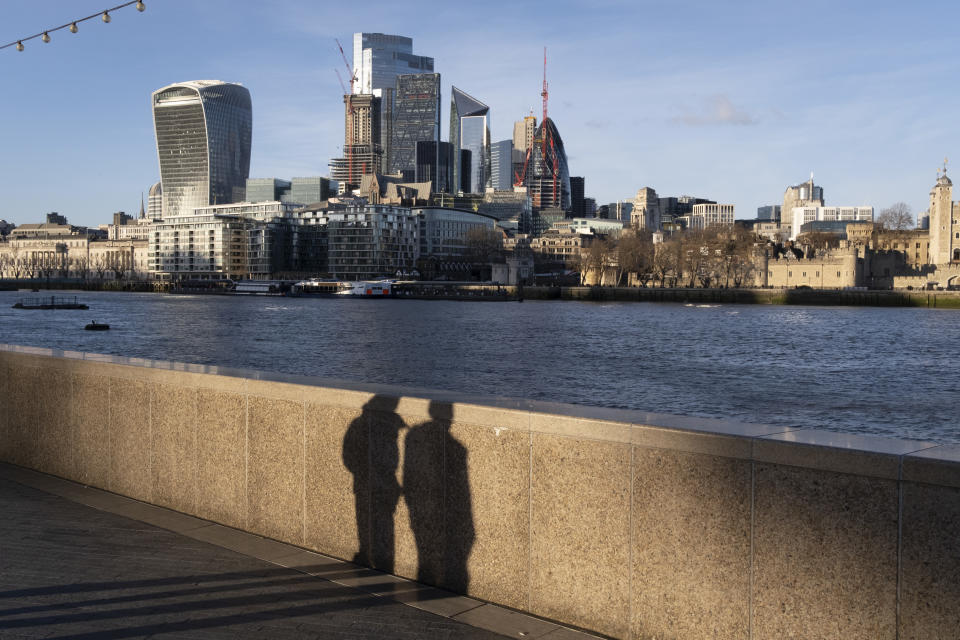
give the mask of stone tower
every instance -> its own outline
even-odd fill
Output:
[[[939,176],[935,185],[930,193],[929,224],[930,243],[929,252],[929,261],[933,264],[943,264],[951,262],[953,251],[953,220],[952,181],[947,177],[945,167],[943,173]]]

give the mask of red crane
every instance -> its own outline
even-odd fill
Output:
[[[349,75],[349,93],[346,93],[346,88],[338,71],[337,74],[339,80],[347,98],[347,110],[348,114],[346,132],[346,153],[348,165],[348,185],[354,185],[353,174],[353,165],[352,158],[353,154],[355,122],[355,110],[353,103],[354,86],[357,79],[354,71],[348,61],[341,44],[338,39],[334,39],[336,43],[345,66]]]
[[[546,72],[547,62],[546,47],[544,47],[544,62],[543,81],[541,94],[543,111],[541,125],[541,136],[533,142],[531,146],[527,148],[522,173],[515,173],[515,186],[521,186],[525,184],[533,145],[539,144],[541,148],[541,156],[544,168],[550,171],[552,175],[553,197],[552,203],[555,207],[557,200],[557,195],[559,167],[552,131],[545,126],[548,116],[548,104],[549,92]],[[548,145],[550,151],[548,155]]]

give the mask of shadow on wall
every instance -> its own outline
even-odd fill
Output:
[[[396,412],[398,398],[376,395],[365,404],[361,414],[349,426],[343,442],[343,462],[353,476],[358,545],[353,561],[389,573],[395,572],[395,513],[401,496],[405,501],[417,550],[417,581],[438,586],[466,594],[470,579],[467,563],[475,538],[467,465],[467,450],[450,432],[452,421],[452,408],[450,404],[432,401],[429,407],[430,420],[409,427]],[[400,469],[400,439],[403,435],[403,468]],[[402,487],[398,479],[398,471],[402,477]]]

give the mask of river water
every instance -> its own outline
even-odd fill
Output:
[[[925,309],[571,302],[567,301],[485,302],[239,297],[77,292],[90,311],[22,311],[10,306],[30,293],[0,292],[0,342],[4,343],[391,384],[601,406],[947,442],[960,442],[960,317],[959,311]],[[92,320],[111,324],[109,332],[84,332],[83,325]]]

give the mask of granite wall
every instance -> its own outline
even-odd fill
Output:
[[[0,459],[491,601],[615,637],[753,639],[803,638],[888,639],[954,638],[960,626],[960,447],[526,401],[469,399],[435,392],[375,387],[177,364],[4,346],[0,350]]]

